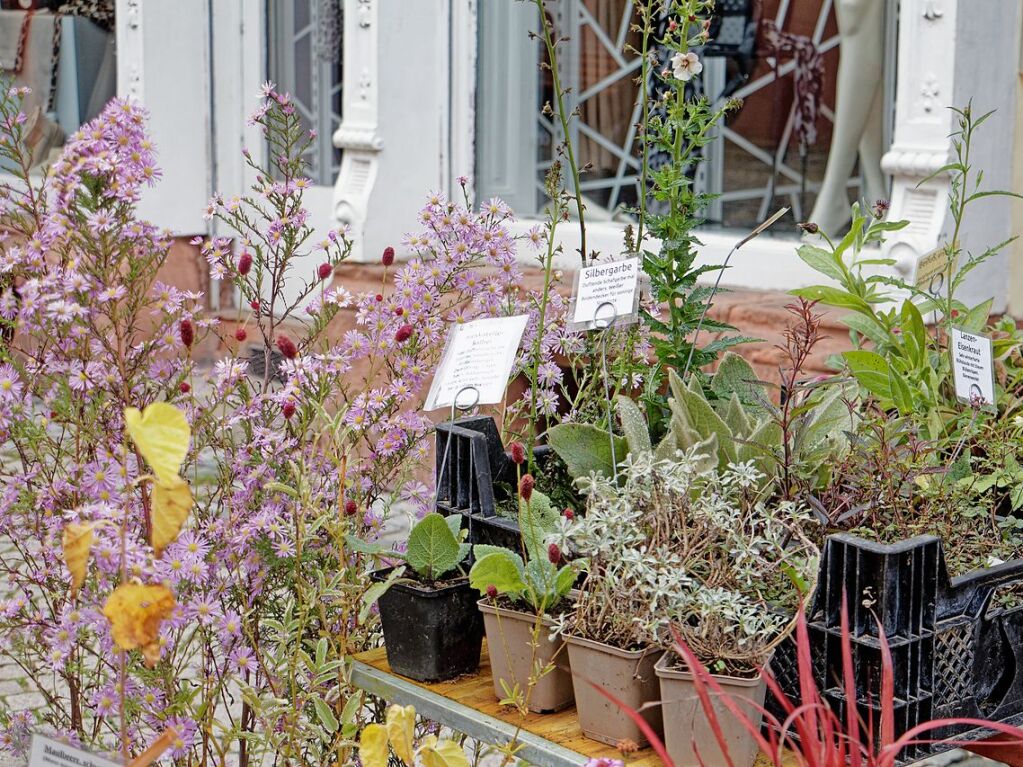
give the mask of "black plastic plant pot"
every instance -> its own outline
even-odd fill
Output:
[[[453,422],[438,424],[436,428],[436,466],[437,510],[444,515],[458,513],[464,518],[463,528],[468,529],[468,543],[500,546],[517,551],[520,547],[520,534],[517,520],[497,513],[499,502],[506,500],[507,490],[517,486],[516,466],[505,449],[493,417],[466,417]],[[550,447],[541,446],[534,449],[535,460],[542,465],[550,454]]]
[[[941,541],[933,536],[921,536],[886,545],[844,534],[829,536],[821,561],[818,585],[807,614],[814,677],[826,700],[845,722],[846,701],[842,685],[841,610],[846,599],[859,716],[879,736],[883,703],[880,695],[882,661],[879,626],[883,629],[892,657],[894,684],[892,707],[896,737],[917,725],[934,719],[969,718],[1023,725],[1023,606],[1004,609],[993,604],[996,592],[1023,582],[1023,560],[1011,561],[954,578],[948,576]],[[799,705],[799,682],[794,641],[788,640],[777,649],[771,667],[785,693]],[[993,734],[989,728],[958,727],[924,733],[919,740],[973,741]],[[946,743],[919,742],[904,751],[899,758],[908,762],[955,747]]]
[[[467,578],[461,577],[445,583],[437,588],[407,580],[399,580],[392,584],[378,601],[388,663],[394,672],[417,681],[430,682],[441,681],[476,672],[479,668],[483,630],[482,614],[478,610],[479,593],[470,587]],[[374,581],[385,581],[391,569],[373,572],[372,577]]]

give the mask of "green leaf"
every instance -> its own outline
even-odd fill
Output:
[[[890,400],[892,396],[889,380],[889,366],[885,359],[880,355],[874,352],[864,350],[846,351],[842,355],[853,374],[863,387],[877,396]]]
[[[632,399],[624,395],[618,395],[615,401],[619,418],[627,445],[630,453],[649,452],[652,448],[646,420],[641,409]],[[616,456],[620,460],[625,456]]]
[[[358,617],[359,624],[364,624],[369,614],[372,607],[376,602],[397,579],[401,577],[404,573],[405,568],[402,566],[392,570],[385,581],[372,583],[363,594],[361,601],[362,605]]]
[[[395,551],[390,547],[368,542],[351,535],[346,535],[345,539],[347,546],[355,552],[372,556],[405,559],[405,554]]]
[[[905,300],[900,311],[902,327],[903,345],[914,366],[918,368],[923,366],[926,362],[927,344],[928,337],[925,324],[918,307],[911,300]]]
[[[956,319],[956,325],[971,333],[978,333],[982,332],[987,324],[993,302],[993,298],[989,298],[969,311],[966,315]]]
[[[362,693],[350,695],[342,710],[342,736],[346,738],[352,738],[360,730],[360,723],[356,718],[363,706]]]
[[[701,442],[706,442],[710,436],[716,436],[720,467],[726,467],[728,462],[736,460],[735,444],[731,430],[721,417],[716,413],[704,396],[700,383],[693,377],[688,388],[682,389],[682,401],[674,403],[668,401],[674,415],[681,406],[686,411],[688,426],[697,432]]]
[[[753,423],[745,411],[741,403],[737,394],[733,393],[728,401],[723,413],[721,414],[723,419],[733,435],[737,438],[742,438],[748,436],[753,428]]]
[[[534,490],[528,504],[520,498],[518,519],[519,523],[520,534],[528,559],[545,558],[546,554],[544,544],[546,537],[553,531],[558,519],[559,514],[554,508],[548,496],[540,491]]]
[[[880,345],[888,343],[890,339],[887,330],[869,314],[862,314],[856,313],[841,317],[840,321],[851,329],[855,331],[875,344]]]
[[[890,366],[889,371],[889,388],[895,405],[901,414],[906,415],[911,415],[914,411],[912,393],[903,376]]]
[[[847,276],[844,265],[829,252],[821,248],[808,244],[804,244],[797,249],[798,257],[815,270],[832,278],[843,284]]]
[[[444,517],[436,512],[427,515],[414,526],[409,536],[406,560],[411,567],[422,577],[429,580],[435,580],[456,567],[460,560],[460,546]]]
[[[486,544],[474,544],[472,549],[475,560],[477,561],[488,555],[496,553],[508,555],[513,558],[513,561],[517,562],[520,571],[524,569],[524,564],[519,554],[503,547]]]
[[[576,479],[588,477],[592,473],[601,474],[608,478],[613,477],[615,473],[611,457],[610,439],[607,431],[591,424],[569,423],[552,426],[547,433],[548,443],[565,464],[571,478]],[[625,439],[614,435],[615,453],[616,460],[621,461],[627,455],[628,447]]]
[[[720,399],[727,399],[733,393],[738,395],[743,404],[751,404],[757,401],[757,395],[761,388],[760,379],[750,364],[744,358],[737,354],[729,351],[724,354],[711,380],[711,389]]]
[[[459,514],[452,514],[445,517],[445,521],[455,538],[458,539],[460,535],[461,531],[462,516]]]
[[[827,286],[812,286],[810,287],[795,289],[788,292],[792,295],[814,301],[818,301],[826,305],[857,310],[866,313],[872,312],[870,306],[860,297],[841,289]]]
[[[330,707],[317,695],[312,698],[317,717],[324,728],[329,732],[335,732],[338,728],[338,722],[336,717]]]
[[[499,594],[515,596],[522,594],[526,587],[520,558],[517,563],[511,551],[501,551],[489,554],[478,560],[471,569],[469,575],[470,586],[485,594],[489,586],[494,586]]]

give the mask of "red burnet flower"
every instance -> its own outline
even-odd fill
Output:
[[[282,413],[287,420],[293,417],[296,411],[296,407],[294,403],[288,400],[282,407]]]
[[[379,293],[375,295],[375,300],[378,304],[379,303],[383,302],[384,299],[383,295]]]
[[[191,389],[191,385],[186,381],[184,381],[179,384],[179,391],[184,394],[187,394]]]
[[[247,333],[244,327],[239,326],[236,330],[234,335],[236,340],[239,342],[245,341],[247,337]]]
[[[566,519],[570,521],[574,519],[575,514],[572,508],[566,507],[563,511],[563,515]]]
[[[395,334],[395,339],[397,343],[402,343],[408,340],[413,335],[413,327],[409,324],[404,324],[399,327]]]
[[[521,476],[519,483],[519,494],[522,499],[528,503],[530,501],[533,490],[535,486],[535,481],[532,475],[527,473]]]
[[[486,588],[486,593],[489,598],[494,599],[498,596],[498,590],[494,584],[489,584]]]
[[[323,263],[318,267],[317,274],[320,280],[325,280],[330,277],[333,273],[333,266],[329,263]]]
[[[401,307],[397,307],[395,310],[395,315],[399,317],[403,316],[404,314],[404,309]]]
[[[180,340],[184,346],[190,348],[194,341],[194,327],[192,323],[189,319],[185,319],[180,322],[179,329]]]
[[[240,256],[237,265],[238,273],[243,276],[247,275],[251,268],[253,262],[252,255],[248,252],[243,252]]]
[[[394,247],[389,246],[384,249],[381,257],[381,261],[384,266],[390,266],[394,263],[395,254]]]
[[[250,307],[254,312],[259,312],[261,306],[259,300],[254,300],[250,302]]]
[[[294,342],[285,334],[282,333],[277,335],[276,345],[284,357],[288,359],[294,359],[298,354],[298,350]]]
[[[515,464],[520,465],[524,463],[526,459],[525,447],[521,443],[516,441],[511,444],[510,449],[511,459]]]
[[[557,565],[561,560],[561,551],[559,547],[555,542],[548,545],[548,558],[551,563]]]
[[[357,511],[358,507],[355,501],[351,499],[347,499],[344,504],[344,513],[349,516],[354,515]]]

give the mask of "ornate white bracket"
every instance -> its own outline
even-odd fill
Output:
[[[893,144],[882,160],[883,170],[893,176],[890,220],[908,219],[910,225],[890,238],[884,249],[905,276],[911,277],[917,259],[951,235],[949,208],[950,177],[946,172],[930,178],[953,158],[950,134],[956,124],[949,106],[964,107],[972,100],[976,113],[998,110],[981,129],[971,157],[974,173],[983,168],[985,189],[1010,189],[1015,109],[1016,68],[1005,64],[1017,60],[1019,48],[1019,10],[1017,0],[989,0],[981,4],[970,0],[902,0],[899,11],[897,91]],[[992,198],[972,208],[960,240],[965,249],[976,253],[1009,237],[1008,203]],[[978,301],[996,295],[996,309],[1005,299],[1004,278],[999,285],[995,271],[1007,268],[1007,257],[994,260],[971,275],[962,299]]]
[[[374,87],[379,64],[378,43],[377,4],[372,0],[344,0],[343,83],[342,123],[332,137],[334,145],[342,150],[342,163],[335,187],[333,208],[335,218],[351,227],[355,243],[354,259],[362,261],[365,224],[368,214],[370,195],[376,179],[383,140],[379,132],[378,90]]]

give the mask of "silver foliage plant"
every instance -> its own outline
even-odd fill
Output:
[[[587,498],[586,515],[571,522],[563,533],[574,551],[588,559],[589,576],[581,587],[575,611],[563,617],[559,628],[567,633],[627,649],[655,645],[669,648],[677,631],[706,665],[718,673],[748,674],[765,664],[788,628],[801,594],[808,593],[817,567],[818,550],[803,533],[811,519],[807,510],[791,501],[768,502],[762,493],[763,477],[752,462],[730,463],[722,469],[709,468],[693,448],[662,460],[649,451],[631,453],[621,465],[617,483],[597,473],[581,482]]]

